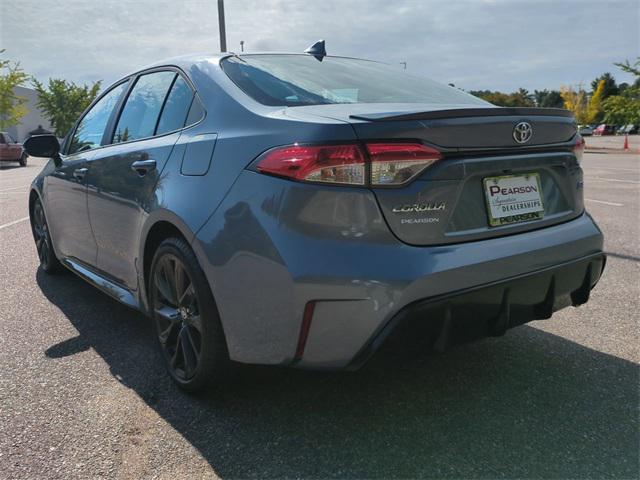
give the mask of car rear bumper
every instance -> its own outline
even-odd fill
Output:
[[[416,305],[488,288],[487,307],[489,315],[507,301],[510,306],[508,327],[528,319],[519,310],[520,306],[537,306],[550,295],[554,298],[551,310],[560,308],[582,284],[587,266],[582,259],[602,258],[603,235],[589,215],[585,214],[566,222],[532,231],[488,239],[440,246],[418,247],[401,243],[388,229],[372,193],[364,189],[326,189],[291,182],[245,171],[217,211],[197,233],[192,244],[212,289],[219,311],[231,359],[245,363],[295,365],[300,368],[341,369],[357,364],[378,344],[381,333],[404,310]],[[527,299],[527,289],[517,288],[504,300],[504,292],[510,282],[533,275],[542,275]],[[303,318],[310,302],[314,307],[308,331],[303,330]],[[602,269],[595,264],[590,269],[595,284]],[[554,292],[548,294],[552,276]],[[505,284],[495,292],[490,287]],[[465,305],[473,300],[460,299]],[[564,267],[577,262],[576,267]]]
[[[549,319],[555,311],[570,306],[578,306],[587,302],[592,288],[596,285],[605,267],[607,257],[602,253],[597,253],[568,262],[519,276],[468,289],[417,301],[404,307],[376,332],[350,363],[349,368],[358,368],[392,335],[402,338],[420,339],[426,347],[443,350],[450,346],[486,337],[502,335],[509,329],[537,319]]]
[[[368,298],[349,301],[317,300],[303,355],[295,364],[304,368],[351,368],[361,365],[392,330],[406,318],[413,324],[418,317],[423,322],[431,322],[439,347],[493,334],[537,318],[549,318],[554,311],[572,304],[576,305],[586,302],[590,290],[599,279],[604,263],[601,233],[587,214],[564,224],[518,235],[457,245],[450,249],[439,247],[410,250],[416,257],[400,261],[393,275],[404,276],[404,283],[391,283],[389,274],[379,273],[385,280],[376,279],[368,284]],[[385,262],[374,258],[361,260],[379,263],[382,270]],[[589,277],[589,288],[584,287],[585,277]],[[317,299],[329,298],[318,294]]]

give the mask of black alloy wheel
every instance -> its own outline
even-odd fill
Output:
[[[195,375],[200,362],[202,350],[202,322],[198,300],[192,282],[182,262],[172,254],[165,254],[159,259],[154,272],[153,283],[155,304],[154,308],[158,337],[161,345],[169,362],[169,367],[177,378],[187,381]]]
[[[160,348],[170,375],[179,386],[190,391],[199,391],[220,381],[229,369],[229,360],[224,336],[213,297],[205,277],[188,245],[183,240],[172,238],[163,242],[156,252],[151,268],[149,284],[150,304],[153,311]]]
[[[53,273],[59,270],[61,265],[55,255],[52,244],[49,230],[41,200],[37,199],[33,206],[31,220],[32,230],[41,267],[46,273]]]

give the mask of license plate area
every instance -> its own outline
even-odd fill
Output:
[[[533,220],[542,219],[544,214],[543,197],[539,173],[527,173],[523,174],[488,177],[483,179],[484,191],[487,207],[489,225],[493,227]]]

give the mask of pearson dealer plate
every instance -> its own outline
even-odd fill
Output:
[[[530,174],[490,177],[483,179],[490,226],[497,226],[543,218],[544,210],[539,174],[535,173]]]

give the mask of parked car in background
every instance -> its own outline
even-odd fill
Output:
[[[626,124],[628,125],[624,125],[619,128],[617,133],[621,135],[636,134],[638,133],[639,129],[638,125],[630,124]]]
[[[158,346],[169,374],[182,389],[197,390],[224,379],[232,361],[318,369],[355,369],[362,365],[389,336],[408,328],[425,349],[441,348],[483,337],[503,335],[506,330],[536,319],[550,318],[557,309],[585,304],[605,265],[602,233],[584,209],[581,162],[584,144],[569,110],[548,108],[501,108],[455,89],[377,62],[329,56],[315,46],[312,54],[217,54],[175,58],[125,76],[107,89],[82,115],[61,147],[53,135],[31,136],[24,144],[29,154],[51,159],[31,185],[29,207],[32,229],[42,270],[47,273],[66,267],[126,305],[142,311],[155,321]]]
[[[582,136],[589,136],[593,135],[594,130],[592,126],[586,125],[579,125],[578,128],[578,133]]]
[[[22,166],[26,166],[28,157],[21,144],[17,142],[6,132],[0,132],[0,162],[17,162]]]
[[[614,135],[615,133],[615,127],[614,125],[606,124],[601,124],[593,131],[593,135],[597,136]]]

